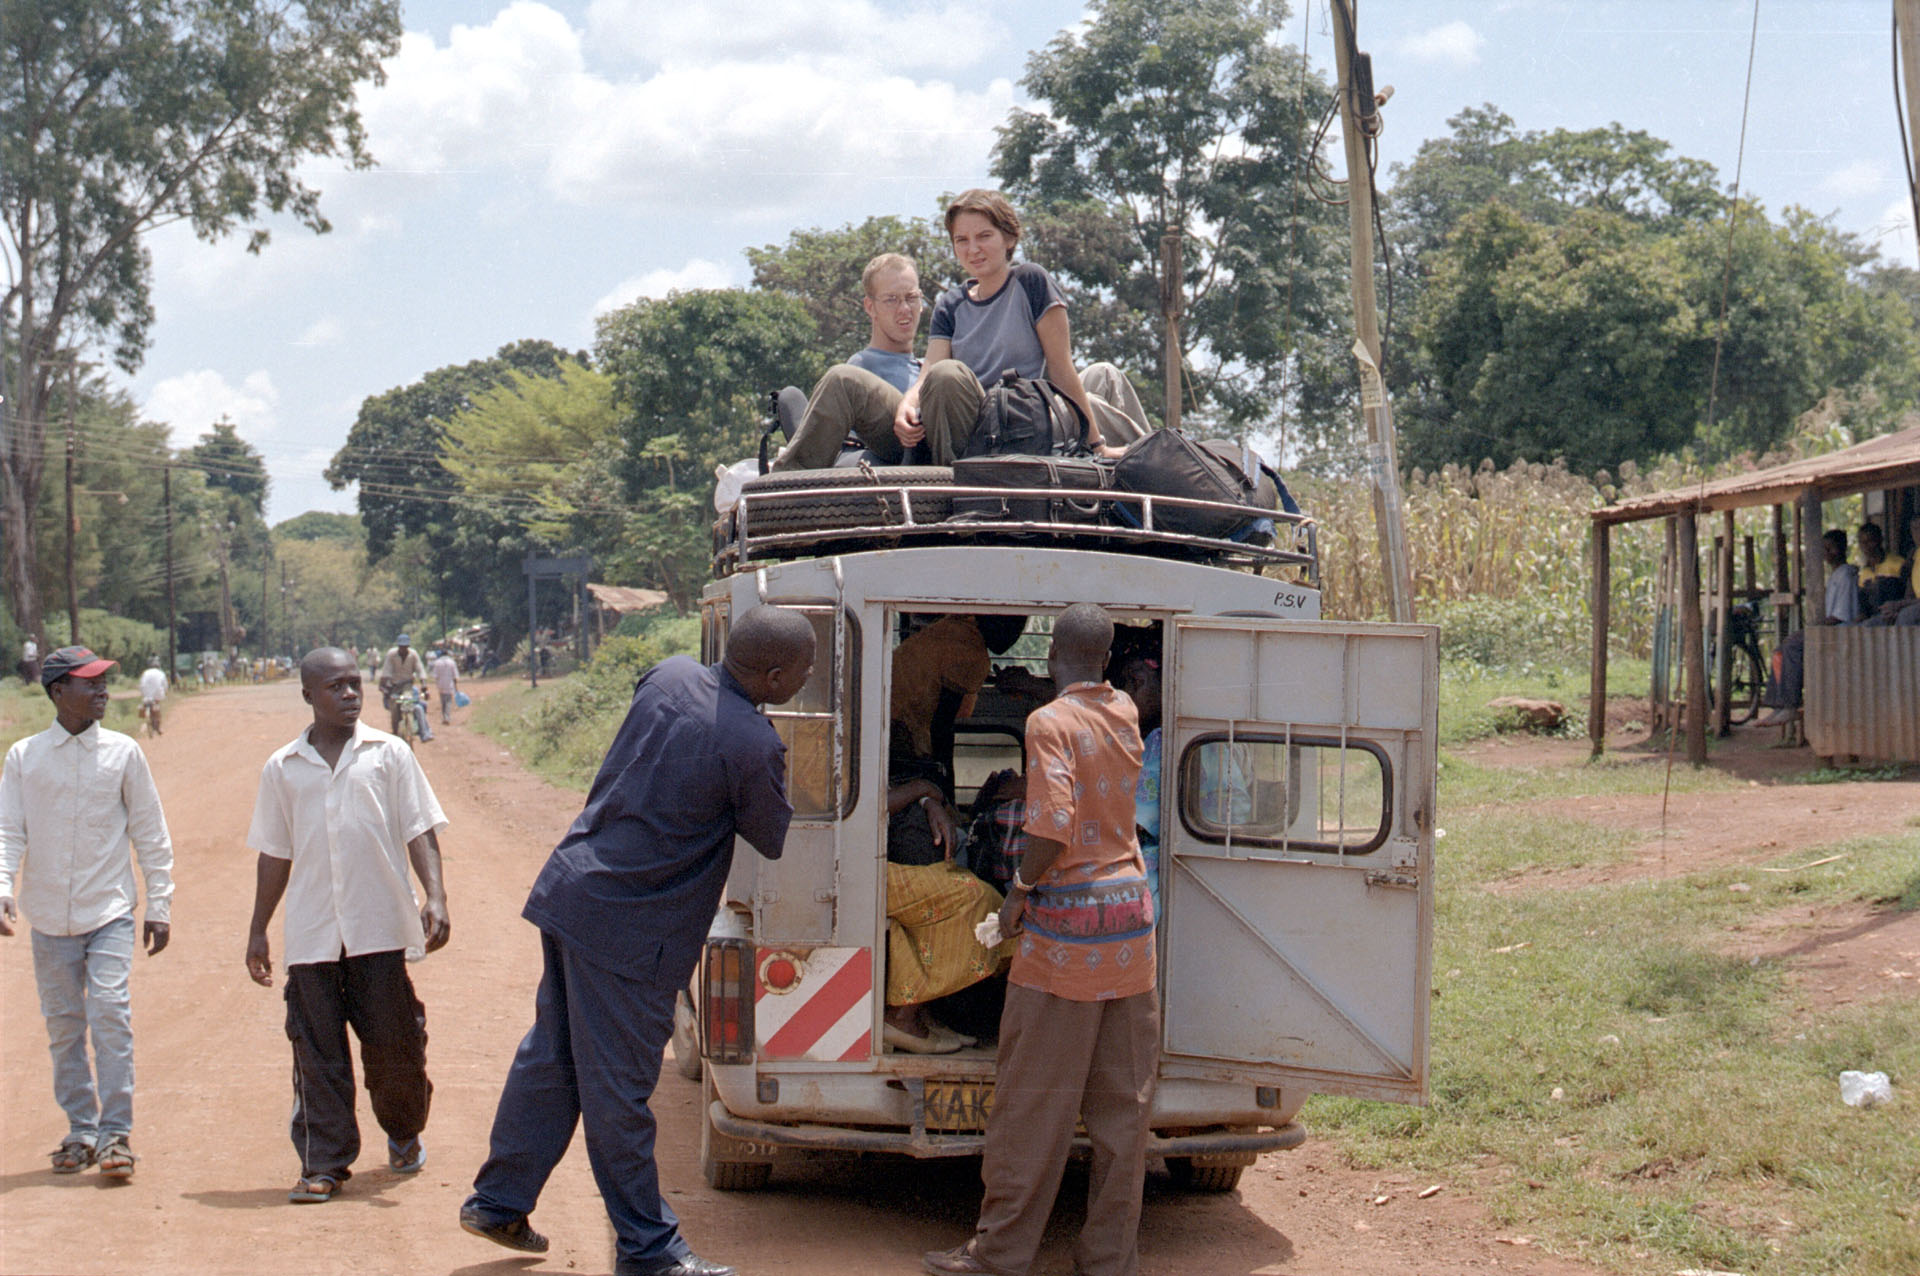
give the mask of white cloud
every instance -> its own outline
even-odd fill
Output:
[[[1397,52],[1416,61],[1442,64],[1453,69],[1465,69],[1478,64],[1485,39],[1465,20],[1456,20],[1404,38],[1395,45]]]
[[[1862,160],[1847,165],[1827,175],[1820,183],[1824,191],[1842,199],[1850,199],[1869,195],[1883,188],[1887,179],[1887,171],[1884,165],[1873,161]]]
[[[345,337],[345,328],[341,321],[331,316],[324,316],[308,326],[306,330],[291,344],[304,347],[317,347],[339,345]]]
[[[592,0],[586,24],[597,51],[603,46],[659,66],[738,60],[778,62],[797,57],[853,60],[883,71],[922,68],[958,69],[976,64],[1005,37],[1003,26],[983,13],[983,5],[878,4],[868,0],[704,0],[699,4],[664,4],[657,0]]]
[[[252,371],[236,387],[216,370],[204,369],[169,377],[155,384],[142,408],[145,418],[172,426],[177,446],[191,443],[222,418],[235,423],[240,436],[257,445],[277,428],[278,393],[268,371]]]
[[[1920,253],[1917,254],[1912,205],[1908,199],[1898,199],[1885,206],[1868,236],[1887,260],[1911,267],[1920,265]]]
[[[505,169],[543,188],[547,196],[575,204],[683,208],[692,201],[744,219],[853,183],[913,180],[929,186],[976,176],[1015,94],[1008,79],[968,92],[944,80],[909,76],[892,36],[855,38],[863,22],[885,29],[891,20],[863,0],[830,0],[824,24],[807,24],[798,5],[772,3],[774,28],[807,26],[815,37],[806,43],[746,36],[766,6],[741,6],[738,23],[705,7],[658,16],[666,7],[602,0],[593,32],[672,30],[662,41],[666,56],[647,72],[614,76],[588,68],[584,38],[561,14],[534,0],[516,0],[484,27],[456,26],[443,47],[429,35],[409,34],[388,66],[388,83],[362,94],[371,148],[384,167],[421,175]],[[927,39],[947,24],[929,9]]]
[[[726,266],[704,259],[697,258],[676,269],[658,269],[624,280],[594,303],[591,314],[596,317],[627,305],[642,297],[659,299],[674,291],[727,288],[743,282]]]

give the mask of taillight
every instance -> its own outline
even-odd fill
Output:
[[[754,949],[745,939],[729,938],[708,941],[702,972],[703,1013],[701,1017],[702,1055],[716,1063],[739,1063],[752,1061],[754,1053]]]

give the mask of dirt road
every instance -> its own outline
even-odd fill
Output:
[[[63,1135],[24,936],[0,944],[0,1272],[13,1273],[374,1274],[608,1272],[612,1236],[578,1144],[549,1183],[535,1221],[555,1242],[544,1262],[512,1255],[458,1231],[455,1212],[483,1155],[495,1101],[513,1049],[528,1023],[539,963],[536,933],[517,916],[529,884],[580,800],[533,779],[493,743],[456,723],[421,753],[452,824],[444,841],[453,942],[413,971],[428,1012],[430,1070],[436,1085],[426,1172],[405,1180],[384,1169],[383,1141],[362,1099],[362,1164],[340,1199],[319,1207],[288,1206],[284,1195],[299,1169],[286,1135],[290,1059],[280,994],[249,983],[242,962],[255,859],[242,845],[261,762],[307,721],[295,685],[210,690],[170,707],[166,736],[146,743],[175,837],[177,892],[171,948],[134,966],[139,1172],[123,1186],[90,1174],[54,1178],[45,1157]],[[1141,1236],[1145,1275],[1436,1276],[1499,1270],[1569,1276],[1596,1270],[1550,1257],[1501,1232],[1454,1188],[1419,1201],[1424,1182],[1351,1169],[1311,1139],[1305,1149],[1262,1159],[1233,1196],[1190,1196],[1152,1175]],[[747,1276],[914,1273],[920,1252],[963,1240],[978,1204],[977,1164],[833,1160],[782,1173],[766,1193],[731,1196],[710,1191],[698,1175],[697,1087],[667,1069],[656,1096],[663,1183],[691,1241],[703,1255],[737,1263]],[[1036,1273],[1065,1273],[1077,1209],[1062,1208]],[[1084,1182],[1070,1177],[1062,1200],[1077,1200]]]

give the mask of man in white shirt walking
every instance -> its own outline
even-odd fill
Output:
[[[258,853],[255,902],[246,952],[247,971],[256,984],[273,985],[267,926],[285,896],[286,1027],[293,1046],[295,1101],[290,1133],[301,1162],[301,1176],[288,1198],[295,1203],[323,1203],[337,1194],[360,1150],[348,1025],[360,1040],[364,1079],[375,1117],[388,1137],[388,1164],[398,1173],[415,1173],[424,1166],[423,1131],[433,1090],[425,1069],[425,1014],[405,965],[447,944],[450,931],[437,834],[447,821],[414,754],[400,739],[362,723],[361,675],[350,652],[320,647],[301,661],[302,696],[313,708],[313,725],[269,757],[262,774],[247,844]],[[410,861],[425,899],[417,899],[406,876]]]
[[[439,695],[441,722],[446,725],[451,723],[451,712],[457,692],[458,676],[458,665],[451,655],[443,649],[436,652],[429,669]]]
[[[106,673],[117,665],[82,647],[65,647],[48,655],[39,674],[57,713],[55,725],[12,746],[0,776],[0,936],[12,936],[21,909],[28,919],[41,1009],[49,1032],[56,1099],[66,1114],[70,1130],[51,1158],[54,1173],[71,1174],[97,1163],[103,1175],[131,1176],[136,1159],[130,1146],[134,1077],[129,985],[134,939],[135,886],[128,849],[137,857],[145,880],[146,906],[143,936],[150,957],[168,945],[173,854],[161,804],[144,756],[131,737],[98,726],[108,704]]]
[[[139,686],[142,698],[141,711],[154,735],[161,735],[161,702],[165,697],[168,685],[166,674],[158,666],[150,666],[140,675]]]

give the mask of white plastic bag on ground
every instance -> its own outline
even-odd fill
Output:
[[[1841,1097],[1844,1104],[1854,1107],[1870,1107],[1890,1102],[1893,1098],[1889,1077],[1883,1072],[1867,1072],[1848,1070],[1840,1074]]]
[[[724,514],[734,507],[738,502],[744,482],[759,475],[758,459],[749,458],[727,466],[715,466],[716,487],[713,502],[717,514]]]

